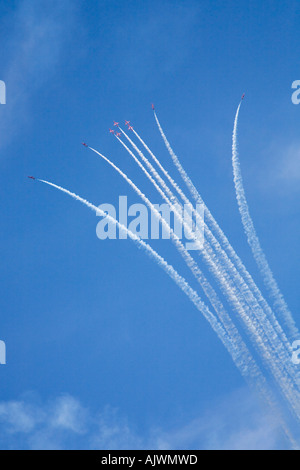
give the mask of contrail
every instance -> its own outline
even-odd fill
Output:
[[[254,378],[260,377],[261,373],[250,354],[237,329],[219,299],[216,293],[199,268],[189,253],[185,248],[180,240],[160,213],[145,195],[122,170],[104,155],[91,147],[88,147],[103,159],[120,174],[146,204],[161,223],[163,227],[170,232],[171,239],[198,282],[209,300],[217,315],[224,326],[231,339],[235,344],[239,351],[241,356],[240,363],[240,370],[243,371],[242,374],[245,378]]]
[[[292,348],[269,306],[263,297],[260,291],[240,259],[230,244],[227,238],[208,209],[200,195],[185,171],[182,166],[178,158],[171,147],[167,139],[155,112],[153,113],[160,132],[167,148],[177,169],[192,195],[197,204],[203,204],[205,210],[206,234],[217,252],[221,255],[223,260],[238,273],[238,278],[242,282],[242,286],[250,288],[256,302],[260,305],[263,310],[268,312],[269,317],[273,320],[277,333],[283,341],[289,355],[292,353]],[[219,239],[220,243],[212,236],[212,234],[208,228],[208,224]],[[221,242],[224,248],[221,248],[220,244]],[[238,287],[241,288],[241,283]]]
[[[147,170],[132,151],[126,145],[117,135],[116,138],[138,165],[146,176],[154,186],[159,193],[165,201],[166,201],[170,208],[173,208],[175,212],[175,206],[156,182],[154,178],[151,176]]]
[[[182,199],[183,200],[185,200],[185,203],[190,204],[190,202],[188,201],[180,187],[177,184],[164,167],[145,142],[137,132],[134,128],[132,130],[135,135],[139,140],[150,155],[154,161],[169,181],[178,194]]]
[[[221,283],[221,288],[224,295],[229,298],[230,304],[235,308],[242,319],[252,339],[262,353],[266,364],[270,369],[277,381],[284,394],[299,419],[300,414],[299,403],[297,399],[297,391],[295,391],[290,379],[285,372],[286,367],[291,379],[297,383],[294,374],[294,370],[289,365],[290,358],[283,359],[280,354],[283,351],[281,342],[274,344],[274,337],[270,323],[265,319],[265,323],[262,329],[261,323],[258,323],[256,319],[251,318],[251,311],[248,305],[240,303],[240,298],[237,291],[232,286],[232,282],[228,275],[224,275],[216,265],[218,261],[207,245],[202,254],[219,283]],[[154,177],[158,182],[156,183],[143,165],[121,140],[117,138],[133,158],[169,205],[170,201],[164,192],[165,184],[161,178],[157,177],[157,173],[147,159],[126,134],[122,131],[137,152],[150,170]],[[270,353],[265,343],[265,339],[269,340],[272,352]],[[174,214],[178,217],[181,217],[174,206]],[[268,334],[264,340],[264,330]],[[158,185],[163,186],[163,191]],[[170,197],[173,197],[171,192]]]
[[[269,324],[265,317],[262,330],[260,324],[256,321],[250,320],[251,312],[247,304],[240,305],[241,298],[239,294],[233,286],[230,278],[220,266],[218,260],[212,252],[209,246],[205,245],[205,250],[201,252],[219,283],[221,281],[221,288],[225,296],[229,297],[230,302],[244,320],[246,326],[252,336],[252,338],[256,340],[262,349],[266,353],[265,343],[262,339],[264,336],[263,329],[267,334],[267,338],[271,341],[273,354],[272,358],[279,356],[279,361],[276,361],[279,368],[283,374],[283,369],[287,366],[288,372],[293,380],[295,380],[293,367],[289,367],[290,356],[284,354],[282,344],[280,343],[273,344],[274,337],[270,323]],[[170,202],[164,193],[165,186],[164,182],[161,178],[157,178],[157,174],[150,163],[143,154],[139,150],[127,135],[122,131],[127,138],[145,162],[153,175],[160,185],[163,186],[163,190],[159,187],[142,164],[121,140],[117,137],[120,142],[130,154],[142,169],[148,178],[154,185],[161,195],[169,205]],[[174,209],[175,215],[180,216],[176,210]],[[270,359],[270,355],[265,356],[266,360]],[[244,312],[245,308],[248,313],[245,317]],[[271,367],[274,373],[273,363],[272,362]],[[293,402],[295,398],[290,394]],[[282,354],[286,355],[284,361]],[[239,300],[235,299],[238,295]],[[172,192],[170,196],[172,198]]]
[[[142,151],[141,151],[124,131],[119,127],[120,130],[125,137],[136,151],[143,161],[152,175],[158,183],[163,189],[170,200],[174,205],[179,204],[178,200],[174,195],[165,182],[160,176],[153,166],[145,156]],[[122,144],[124,143],[116,136]]]
[[[196,307],[204,316],[218,336],[232,357],[235,363],[239,363],[237,355],[239,350],[233,348],[231,340],[227,333],[214,315],[210,312],[209,308],[205,305],[196,292],[189,285],[186,280],[153,249],[136,235],[115,219],[90,202],[74,193],[60,186],[42,179],[35,179],[38,181],[54,188],[68,195],[74,199],[80,202],[92,210],[98,215],[104,217],[113,224],[117,226],[120,232],[126,234],[133,242],[153,259],[156,261],[159,266],[163,269],[188,297]]]
[[[236,195],[240,213],[244,229],[255,260],[257,264],[274,305],[274,307],[280,317],[283,321],[293,339],[299,337],[299,333],[294,320],[282,295],[272,272],[270,268],[266,257],[263,251],[252,220],[249,209],[243,184],[243,181],[237,147],[237,135],[238,121],[241,104],[240,102],[235,117],[232,144],[232,158]]]
[[[126,233],[130,239],[159,265],[188,297],[196,307],[204,316],[218,336],[221,341],[231,356],[234,362],[240,370],[239,352],[233,345],[231,340],[220,323],[203,302],[198,295],[189,285],[183,277],[179,275],[177,271],[170,265],[154,250],[148,244],[144,242],[136,235],[115,219],[107,214],[96,206],[72,192],[60,186],[45,180],[37,179],[37,181],[49,185],[66,194],[85,205],[99,215],[106,218],[118,227],[120,232]],[[262,377],[262,382],[257,384],[262,386],[262,391],[265,397],[274,410],[273,405],[274,405],[272,392],[268,391],[266,395],[265,381]],[[295,442],[286,424],[282,419],[280,413],[278,416],[284,431],[294,446]]]
[[[231,257],[236,266],[244,276],[256,298],[263,307],[267,308],[272,318],[274,318],[267,303],[263,298],[259,290],[243,264],[234,251],[225,235],[220,228],[205,204],[205,217],[212,228],[219,237],[223,245],[227,252]],[[183,168],[179,160],[168,141],[165,135],[155,112],[154,110],[154,116],[160,132],[174,164],[195,200],[199,204],[204,204],[203,200],[187,174]],[[277,362],[277,366],[282,370],[282,367],[286,368],[299,389],[299,382],[295,375],[295,369],[293,368],[288,354],[283,354],[286,358],[284,362],[280,365],[281,359]],[[286,390],[288,395],[294,403],[293,407],[299,419],[299,400],[297,391],[295,394],[289,390],[289,386],[288,384]],[[285,336],[276,319],[274,323],[289,352],[291,351],[291,345],[285,340]],[[272,340],[272,329],[269,328],[270,324],[265,321],[261,323],[263,328],[267,333],[268,338]],[[224,294],[228,295],[231,289],[227,290],[221,287]],[[244,318],[245,323],[248,329],[250,325],[247,318]],[[273,342],[272,350],[277,354],[276,346]],[[282,345],[277,341],[276,343],[282,352]],[[259,340],[262,348],[264,347],[263,343]],[[279,385],[282,387],[280,379],[278,379]],[[257,322],[255,326],[260,326]],[[261,332],[261,327],[257,330]],[[273,364],[270,365],[273,369]],[[256,333],[252,330],[253,334]],[[244,314],[239,310],[240,313]]]
[[[153,111],[156,122],[162,137],[169,153],[173,161],[173,162],[187,186],[193,196],[195,200],[199,201],[200,203],[204,203],[203,202],[197,190],[189,177],[186,172],[183,168],[177,156],[173,150],[168,140],[167,139],[165,134],[157,117],[157,115],[155,111]]]

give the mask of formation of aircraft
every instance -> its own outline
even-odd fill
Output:
[[[129,126],[128,127],[128,130],[133,130],[133,128],[130,124],[130,121],[126,121],[125,119],[125,125]]]
[[[121,137],[121,133],[120,132],[116,132],[112,129],[109,129],[109,132],[112,134],[116,135],[117,137]],[[128,127],[128,130],[133,130],[133,128],[130,124],[130,121],[125,120],[125,125],[129,126]],[[113,121],[114,122],[114,126],[119,127],[119,122]],[[84,147],[88,148],[88,144],[85,143],[85,142],[81,142]],[[28,176],[29,179],[35,180],[37,179],[33,176]],[[241,100],[244,100],[245,97],[245,93],[244,93],[241,98]],[[153,103],[151,105],[153,110],[155,110],[155,107]]]

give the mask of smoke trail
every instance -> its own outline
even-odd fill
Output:
[[[175,211],[175,206],[171,202],[171,201],[156,182],[154,178],[151,176],[147,170],[134,154],[118,136],[116,136],[116,138],[134,160],[141,169],[146,176],[154,186],[159,193],[169,206],[169,207]]]
[[[182,178],[193,196],[195,200],[199,201],[200,203],[204,203],[203,202],[197,190],[190,179],[186,172],[183,168],[177,156],[174,152],[169,142],[168,141],[164,132],[157,117],[155,110],[154,112],[154,116],[158,127],[165,144],[169,153],[170,154],[174,164],[179,172]]]
[[[294,371],[289,366],[289,362],[283,361],[279,354],[279,360],[275,359],[276,365],[275,367],[272,360],[278,354],[277,347],[282,353],[282,344],[277,342],[274,346],[274,337],[271,325],[267,322],[263,329],[257,320],[251,320],[251,311],[247,304],[241,305],[237,291],[232,286],[231,278],[220,271],[218,268],[218,261],[208,246],[206,246],[203,255],[210,268],[217,279],[221,284],[221,288],[224,295],[229,298],[230,303],[235,307],[243,320],[255,344],[257,343],[264,356],[265,363],[269,366],[277,381],[298,417],[300,413],[296,394],[293,390],[292,384],[283,369],[287,367],[288,372],[293,380],[295,380]],[[159,191],[163,198],[170,204],[169,200],[153,180],[147,171],[134,155],[122,141],[118,139],[139,165],[146,175]],[[267,337],[271,345],[273,356],[267,349],[264,340],[264,331],[267,326]],[[127,138],[138,152],[147,165],[150,170],[153,168],[150,163],[128,137]],[[157,172],[153,169],[152,173],[154,176],[164,188],[165,184],[161,177],[157,178]],[[178,216],[178,212],[174,210],[174,214]],[[289,356],[286,361],[290,361]],[[280,370],[280,375],[277,374]],[[125,136],[127,135],[123,132]]]
[[[221,254],[223,260],[238,273],[238,279],[242,281],[243,288],[242,291],[245,290],[245,286],[251,290],[255,300],[268,315],[282,341],[287,349],[289,356],[292,354],[292,350],[291,345],[288,341],[282,329],[272,311],[253,280],[251,276],[234,250],[224,233],[221,229],[202,199],[200,195],[185,171],[182,166],[178,158],[171,147],[167,139],[155,112],[154,113],[155,119],[162,137],[175,165],[188,188],[194,200],[199,204],[203,204],[205,211],[205,219],[207,222],[207,234],[215,249],[218,254]],[[215,235],[221,242],[214,238],[208,227],[208,224]],[[240,284],[238,288],[242,288]],[[222,249],[220,243],[221,243],[223,247]]]
[[[236,195],[240,213],[245,232],[255,260],[257,264],[274,305],[274,307],[281,319],[282,319],[288,330],[290,335],[295,338],[300,336],[293,318],[282,295],[260,244],[249,209],[243,184],[243,180],[241,170],[237,147],[237,135],[238,121],[241,104],[240,102],[235,117],[232,144],[232,158]]]
[[[163,166],[156,156],[153,153],[138,133],[133,128],[133,132],[139,140],[150,155],[154,161],[169,181],[170,183],[185,203],[191,205],[190,201],[187,199],[185,195],[181,189],[173,179],[168,172]]]
[[[250,291],[250,295],[247,293],[249,290],[240,275],[236,271],[233,265],[227,257],[226,253],[221,248],[206,225],[206,234],[215,250],[225,263],[231,274],[237,283],[238,287],[253,308],[259,307],[255,298]],[[218,259],[211,250],[209,246],[206,245],[206,250],[202,254],[209,265],[213,270],[214,275],[218,278],[219,271],[216,270],[216,267],[223,272],[222,280],[227,282],[227,289],[224,295],[228,294],[228,285],[232,286],[232,282],[229,276],[226,274]],[[124,131],[122,131],[127,139],[137,151],[150,170],[154,177],[166,192],[166,187],[168,190],[168,196],[173,199],[173,193],[168,188],[163,180],[157,176],[157,173],[151,164],[131,140]],[[147,171],[123,142],[120,141],[125,148],[135,160],[142,169],[146,175],[159,191],[163,198],[169,203],[165,196],[153,181],[153,180]],[[270,324],[264,318],[263,329],[267,331],[267,336],[272,342],[274,339]],[[277,343],[273,350],[281,354],[282,350],[282,343]],[[190,203],[182,191],[178,188],[181,196],[186,203]],[[287,342],[279,325],[275,324],[286,343]],[[147,146],[148,150],[158,163],[160,163]],[[239,294],[234,287],[233,292],[240,298]],[[294,371],[290,366],[288,369],[293,376]],[[288,362],[290,360],[290,356],[285,355]],[[174,187],[172,178],[170,176],[170,182]],[[244,304],[244,308],[248,309],[248,306]],[[196,211],[196,217],[200,216]],[[181,216],[180,215],[177,211],[177,216]],[[214,264],[212,264],[212,259],[214,260]],[[279,358],[283,362],[282,357]],[[206,256],[208,252],[209,257]]]
[[[164,181],[157,172],[153,166],[140,150],[125,132],[119,127],[120,130],[125,137],[136,151],[149,170],[152,175],[158,183],[164,190],[166,194],[172,203],[176,205],[180,203],[178,201],[177,199],[169,188]],[[123,143],[120,139],[118,140]]]
[[[231,356],[236,366],[240,369],[239,351],[235,347],[220,323],[203,302],[198,295],[189,285],[184,278],[155,251],[149,245],[144,242],[136,235],[115,219],[107,214],[96,206],[72,192],[51,182],[44,180],[38,179],[36,180],[57,189],[83,204],[100,216],[105,217],[119,228],[120,232],[126,233],[130,239],[161,267],[188,297],[195,306],[209,323]],[[286,435],[294,447],[297,445],[291,432],[278,409],[271,391],[266,389],[266,383],[264,377],[258,376],[256,385],[268,403],[275,412]]]
[[[243,376],[247,379],[251,378],[254,379],[261,377],[262,375],[257,365],[256,365],[238,331],[219,299],[215,291],[207,280],[194,260],[169,225],[150,201],[125,173],[105,156],[91,147],[88,147],[103,159],[120,174],[146,204],[155,216],[169,232],[172,240],[182,257],[198,282],[206,295],[220,320],[224,326],[232,341],[240,352],[240,370]],[[259,382],[263,382],[261,378]]]
[[[218,336],[236,363],[238,351],[233,346],[230,338],[218,320],[210,311],[197,294],[189,285],[185,279],[170,265],[149,245],[142,240],[135,234],[129,230],[115,219],[93,204],[74,193],[60,186],[42,179],[37,179],[37,181],[46,184],[63,192],[86,206],[92,210],[98,215],[107,218],[107,220],[116,225],[120,231],[125,234],[140,248],[156,261],[159,266],[163,269],[188,297],[196,307],[204,316]]]

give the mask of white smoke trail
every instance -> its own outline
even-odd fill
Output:
[[[187,186],[193,196],[195,200],[200,201],[198,202],[203,203],[202,199],[198,196],[200,196],[198,192],[187,174],[180,163],[180,162],[177,156],[174,152],[169,142],[168,141],[164,132],[157,117],[155,110],[154,112],[154,116],[158,127],[165,144],[170,155],[173,161],[173,162]]]
[[[227,266],[233,275],[235,274],[234,278],[240,291],[245,294],[245,287],[247,287],[243,279],[236,269],[219,243],[215,238],[207,225],[205,223],[206,234],[210,242],[216,253],[220,256],[222,260]],[[188,199],[184,193],[169,174],[138,133],[133,129],[132,129],[134,133],[139,140],[157,165],[167,178],[172,186],[177,192],[182,199],[185,204],[191,205],[191,203]],[[291,353],[291,349],[286,337],[279,324],[275,320],[274,324],[277,332],[283,341],[284,345],[287,346],[289,357]],[[156,114],[155,114],[157,122],[168,148],[171,153],[173,152],[173,156],[175,155],[171,148],[170,144],[169,144],[157,118]],[[193,210],[196,216],[198,222],[199,218],[199,214]],[[267,310],[271,313],[269,307]],[[193,186],[191,181],[188,182]],[[178,157],[176,157],[176,161],[178,161]],[[249,295],[247,297],[249,300]]]
[[[170,183],[176,191],[179,196],[181,197],[185,204],[191,205],[191,203],[187,198],[181,189],[163,166],[161,163],[148,146],[137,132],[133,128],[133,132],[139,140],[150,155],[154,161],[166,177]]]
[[[68,195],[74,199],[80,202],[95,212],[96,214],[106,218],[111,223],[117,226],[120,232],[125,234],[140,248],[147,253],[150,257],[156,261],[159,266],[163,269],[188,297],[209,323],[232,357],[235,363],[237,360],[238,350],[234,347],[227,333],[214,315],[210,312],[209,308],[205,305],[196,292],[192,289],[184,278],[155,251],[146,243],[135,234],[129,230],[115,219],[93,204],[74,193],[60,186],[42,179],[37,179],[37,181],[48,185]]]
[[[218,269],[216,265],[216,258],[206,245],[205,250],[202,254],[212,270],[213,274],[221,284],[223,294],[228,297],[231,304],[236,309],[243,320],[254,342],[263,353],[263,357],[266,364],[271,370],[275,377],[280,387],[289,401],[297,416],[300,416],[299,404],[297,400],[297,393],[294,389],[289,377],[285,374],[285,365],[287,364],[288,371],[295,382],[293,371],[290,370],[289,363],[283,362],[281,355],[276,359],[278,352],[272,341],[274,339],[271,325],[267,323],[268,328],[267,333],[269,333],[266,339],[271,342],[271,352],[267,349],[264,338],[264,328],[255,320],[251,319],[251,311],[247,304],[241,305],[240,301],[236,298],[237,294],[236,290],[232,287],[230,277],[223,274]],[[135,156],[119,138],[118,139],[129,153],[130,153],[149,179],[153,183],[167,203],[170,204],[170,202],[166,196],[157,185],[147,171]],[[135,145],[134,146],[151,171],[152,166]],[[152,173],[165,189],[163,179],[157,177],[157,172],[153,169]],[[277,346],[282,353],[282,346],[280,342]],[[127,137],[131,144],[131,139]],[[177,216],[180,216],[177,211]],[[123,134],[126,135],[123,130]],[[176,216],[175,208],[174,212]],[[275,365],[273,363],[274,359]]]
[[[225,235],[213,217],[208,208],[205,204],[197,190],[183,168],[178,158],[171,147],[166,137],[155,112],[154,113],[155,119],[163,139],[175,165],[196,202],[203,205],[205,209],[205,220],[207,221],[208,225],[206,225],[207,231],[206,235],[207,235],[215,250],[220,255],[227,265],[234,270],[238,277],[237,280],[243,283],[238,285],[242,292],[245,292],[245,287],[250,289],[254,297],[255,301],[259,304],[263,311],[267,313],[273,324],[287,351],[288,357],[292,354],[292,348],[283,331],[272,311],[240,259],[233,249]],[[220,242],[214,238],[208,227],[209,225],[217,237],[219,238]],[[221,243],[223,247],[222,249],[220,243]]]
[[[173,187],[181,197],[185,204],[191,204],[183,192],[180,188],[175,182],[164,167],[162,166],[160,162],[137,132],[133,129],[134,133],[151,156],[155,162],[167,178]],[[226,263],[230,262],[226,254],[222,249],[218,242],[213,236],[208,227],[206,227],[208,237],[213,246],[216,251],[222,258]],[[165,135],[157,118],[156,113],[154,113],[156,118],[157,123],[162,134],[165,142],[169,151],[173,157],[176,162],[179,163],[178,158],[174,153]],[[275,327],[280,336],[287,347],[289,355],[291,352],[290,345],[288,344],[287,339],[284,334],[278,323],[277,324],[275,320]],[[188,182],[193,188],[194,196],[196,193],[198,198],[198,193],[192,183],[190,179]],[[239,289],[243,280],[239,275],[238,284]],[[233,265],[230,263],[232,269],[235,269]],[[184,176],[188,177],[184,172]],[[182,170],[181,164],[179,167]]]
[[[163,227],[169,232],[172,240],[181,255],[206,295],[220,320],[224,326],[232,341],[240,352],[240,369],[244,378],[260,378],[260,383],[262,383],[261,373],[257,365],[256,365],[238,331],[219,299],[215,291],[205,277],[202,272],[189,253],[185,248],[170,226],[155,207],[145,195],[125,173],[110,160],[102,154],[91,147],[88,148],[97,154],[119,173],[145,203],[150,209],[157,219],[161,222]]]
[[[171,201],[156,182],[155,180],[149,173],[143,165],[138,159],[136,156],[126,145],[117,135],[116,138],[138,165],[146,176],[154,186],[159,193],[169,206],[169,207],[175,211],[175,206],[171,202]]]
[[[173,187],[182,198],[183,198],[183,193],[180,188],[172,178],[168,172],[163,166],[144,141],[134,128],[132,130],[135,135],[139,140],[150,155],[154,161],[163,173],[167,178]]]
[[[173,204],[175,205],[179,204],[179,202],[167,185],[164,181],[160,176],[153,166],[145,156],[142,151],[141,151],[124,131],[119,127],[120,130],[125,137],[136,151],[141,158],[152,175],[158,183],[163,189],[165,193]],[[118,140],[123,143],[120,139]]]
[[[57,189],[83,204],[92,210],[97,214],[104,217],[119,228],[120,232],[126,233],[130,239],[161,267],[188,297],[195,306],[203,315],[217,335],[231,356],[236,365],[240,370],[240,363],[239,352],[216,317],[210,311],[206,305],[202,301],[198,295],[189,285],[184,278],[155,251],[148,244],[144,242],[135,234],[129,230],[123,225],[96,206],[72,192],[60,186],[42,179],[36,179],[40,182]],[[284,431],[293,446],[297,445],[293,436],[288,426],[284,420],[280,412],[276,407],[275,400],[271,391],[266,389],[265,377],[260,376],[260,371],[258,371],[256,386],[260,391],[277,416]]]
[[[232,144],[232,158],[236,195],[240,213],[245,232],[255,260],[257,264],[274,305],[274,308],[286,326],[290,334],[294,339],[300,336],[294,320],[282,295],[260,244],[249,209],[243,184],[243,180],[241,170],[237,147],[237,135],[238,121],[241,104],[240,102],[235,117]]]
[[[139,154],[150,170],[152,174],[164,191],[168,192],[168,196],[173,199],[172,197],[173,195],[167,187],[162,178],[158,177],[157,173],[153,167],[147,159],[127,135],[124,131],[122,131],[125,136]],[[217,264],[218,268],[221,269],[220,264],[215,256],[211,250],[210,247],[206,246],[206,250],[202,253],[206,260],[214,270],[214,274],[217,275],[220,273],[215,270]],[[119,140],[125,148],[135,160],[142,169],[146,175],[155,186],[157,190],[158,189],[157,185],[154,183],[152,178],[142,164],[138,161],[134,155],[123,142]],[[206,231],[210,238],[218,254],[220,254],[220,247],[216,246],[216,241],[207,227],[206,226]],[[228,284],[232,284],[231,280],[225,273],[225,278],[227,282],[225,291],[225,295],[229,292],[228,288]],[[179,187],[179,191],[180,191],[186,203],[190,203],[182,192]],[[275,350],[281,352],[281,345],[277,344]],[[165,199],[165,194],[159,190],[160,193],[169,204],[169,200]],[[211,259],[214,259],[215,264],[213,266]],[[210,258],[207,257],[207,251],[210,256]],[[273,338],[271,334],[269,334],[269,338]],[[171,184],[172,182],[172,178],[170,178]],[[177,213],[177,217],[181,215]],[[223,254],[221,251],[221,255]],[[222,279],[224,280],[224,276]],[[155,160],[158,161],[158,159]],[[253,308],[253,302],[252,305]]]

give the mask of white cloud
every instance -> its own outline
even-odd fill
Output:
[[[19,5],[17,10],[11,13],[11,17],[6,19],[6,23],[12,23],[10,36],[6,38],[5,48],[9,51],[6,63],[2,64],[2,74],[1,79],[5,81],[7,93],[7,104],[1,108],[1,127],[2,131],[1,146],[17,132],[21,124],[27,124],[30,120],[30,100],[35,90],[49,81],[55,72],[62,50],[72,31],[74,20],[74,5],[68,0],[61,2],[55,0],[49,4],[35,0],[29,2],[23,1]],[[5,134],[6,140],[2,139]]]
[[[276,193],[299,190],[300,172],[300,142],[294,142],[290,144],[277,144],[273,143],[265,153],[265,157],[263,167],[259,177],[260,185],[267,189],[272,188],[276,188]]]
[[[34,410],[23,402],[17,402],[12,401],[7,403],[0,403],[0,422],[5,423],[6,432],[13,433],[19,432],[24,433],[30,433],[35,428],[38,418]]]
[[[45,404],[32,404],[28,398],[23,400],[0,403],[0,435],[3,448],[16,449],[94,449],[109,450],[144,449],[163,450],[224,449],[265,449],[269,450],[288,447],[274,418],[268,413],[263,411],[246,388],[233,394],[214,406],[208,411],[187,423],[178,423],[170,429],[149,429],[143,430],[143,435],[139,434],[118,411],[108,407],[97,413],[87,409],[76,399],[69,395],[62,396]]]
[[[50,422],[51,427],[69,431],[72,431],[73,433],[84,434],[85,430],[85,424],[87,420],[87,412],[80,404],[77,400],[72,397],[68,396],[64,396],[56,402],[51,411]]]
[[[300,144],[294,144],[287,148],[287,150],[283,153],[283,157],[280,161],[280,164],[278,170],[278,178],[284,180],[288,182],[297,183],[298,184],[300,180]]]
[[[161,432],[157,440],[158,448],[163,449],[187,449],[222,450],[249,450],[253,449],[257,450],[262,449],[270,450],[287,445],[274,418],[267,411],[263,412],[259,405],[252,395],[250,395],[247,389],[243,389],[227,397],[207,412],[193,420],[186,425],[170,432]]]
[[[4,402],[0,403],[0,436],[5,448],[21,449],[91,449],[117,449],[142,448],[141,440],[132,432],[125,420],[120,417],[116,411],[108,407],[101,412],[95,414],[88,410],[76,399],[69,395],[64,395],[45,404],[34,404],[25,400]]]

